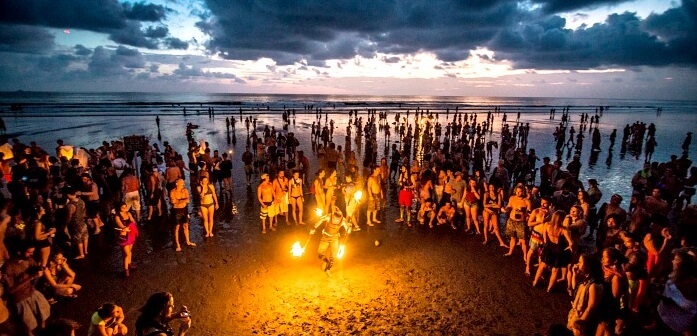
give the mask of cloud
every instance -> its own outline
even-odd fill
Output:
[[[149,4],[144,2],[128,3],[121,4],[116,0],[5,0],[0,2],[0,25],[11,27],[15,30],[34,28],[37,35],[25,34],[25,38],[12,44],[6,43],[3,49],[8,50],[15,47],[17,51],[37,50],[42,43],[48,47],[53,45],[52,41],[48,41],[45,28],[70,29],[77,29],[108,34],[111,40],[118,43],[136,47],[155,49],[172,45],[177,49],[182,49],[183,45],[169,36],[169,29],[163,25],[149,27],[144,30],[141,22],[162,22],[171,10],[161,5]]]
[[[54,36],[46,28],[24,25],[20,25],[0,24],[0,51],[10,51],[22,53],[40,53],[52,50],[54,47]]]
[[[159,26],[155,27],[148,27],[144,33],[145,36],[149,38],[163,38],[167,36],[169,32],[168,28],[164,26]]]
[[[227,73],[216,72],[208,71],[204,71],[199,67],[195,65],[191,66],[187,66],[185,63],[180,63],[177,69],[174,70],[172,75],[180,79],[210,78],[227,79],[231,79],[238,83],[244,83],[244,80],[240,78],[233,74]]]
[[[144,2],[138,2],[133,4],[129,3],[124,3],[124,8],[126,17],[133,20],[142,21],[147,21],[156,22],[165,19],[167,13],[167,9],[164,6],[152,4],[147,4]]]
[[[631,0],[533,0],[532,2],[541,6],[544,11],[550,13],[558,13],[581,9],[592,9],[604,6],[609,6],[616,5],[623,2],[633,1]]]
[[[93,51],[85,47],[81,44],[77,44],[74,48],[75,50],[75,54],[79,56],[89,56],[92,52]]]
[[[166,39],[165,40],[165,45],[170,49],[179,49],[184,50],[188,49],[189,43],[185,41],[183,41],[177,38],[168,38]]]
[[[119,29],[125,27],[126,19],[122,5],[117,0],[34,0],[30,1],[24,0],[2,0],[0,4],[0,22],[41,26],[59,28],[77,28],[86,30],[102,32],[112,29]]]
[[[686,0],[681,7],[672,9],[660,14],[654,14],[643,20],[634,13],[610,14],[605,21],[589,27],[583,26],[575,30],[563,28],[563,18],[552,16],[540,21],[523,24],[517,27],[502,30],[487,46],[491,50],[497,51],[497,58],[512,60],[517,68],[558,69],[582,69],[617,66],[661,66],[676,65],[693,67],[697,65],[697,26],[697,10],[693,10],[693,2]]]
[[[289,2],[234,2],[223,0],[205,0],[211,13],[203,16],[196,26],[211,37],[208,48],[228,59],[257,59],[271,55],[282,56],[284,65],[303,59],[323,60],[351,58],[356,55],[371,57],[377,52],[385,54],[402,54],[428,50],[445,56],[454,54],[451,50],[465,50],[459,55],[466,55],[472,49],[494,37],[499,27],[526,15],[513,1],[477,1],[466,4],[462,1],[448,0],[435,2],[423,0],[408,1],[392,0],[379,0],[368,2],[346,0],[330,1],[309,0]]]

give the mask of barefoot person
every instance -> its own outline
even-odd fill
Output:
[[[123,202],[117,205],[117,212],[114,217],[114,221],[119,234],[117,240],[119,246],[121,246],[123,257],[124,276],[129,278],[132,258],[132,249],[138,235],[138,229],[135,221],[129,210],[129,206]]]
[[[548,197],[543,197],[540,203],[540,207],[532,211],[528,219],[528,227],[531,234],[529,244],[529,249],[526,255],[526,267],[525,274],[530,276],[530,265],[533,254],[539,251],[544,243],[544,231],[545,227],[543,224],[549,220],[550,213],[549,209],[550,201]]]
[[[68,201],[66,205],[67,212],[66,225],[73,241],[77,246],[78,250],[78,254],[74,259],[84,259],[88,250],[88,242],[89,236],[87,226],[85,221],[86,213],[86,206],[83,200],[77,197],[77,191],[69,187],[66,191]]]
[[[269,175],[265,173],[260,176],[261,182],[257,189],[257,197],[259,202],[261,206],[260,211],[260,216],[262,227],[262,233],[266,233],[266,220],[268,216],[269,222],[269,229],[275,232],[274,222],[275,212],[273,212],[272,207],[274,200],[274,189],[272,183],[269,182]]]
[[[179,239],[179,233],[180,229],[183,229],[184,236],[187,246],[197,246],[190,241],[189,230],[189,224],[188,205],[190,201],[189,191],[185,187],[184,179],[177,179],[175,188],[170,191],[170,202],[171,200],[174,219],[174,241],[175,251],[179,252],[182,251]]]
[[[484,245],[488,244],[488,236],[489,232],[493,232],[498,240],[501,247],[509,248],[502,239],[499,226],[499,217],[501,210],[504,196],[502,190],[493,184],[488,184],[488,190],[484,195],[483,228],[484,238]]]
[[[286,224],[290,225],[288,218],[288,214],[289,196],[288,192],[289,190],[289,180],[285,176],[285,171],[280,169],[276,178],[273,182],[274,196],[275,203],[279,207],[279,211],[278,215],[284,215]]]
[[[367,216],[367,226],[374,226],[373,222],[374,223],[381,223],[377,218],[377,214],[380,209],[383,196],[383,190],[380,183],[380,175],[381,171],[379,166],[375,166],[372,170],[372,174],[369,176],[367,184],[368,203]]]
[[[338,207],[334,207],[332,213],[322,217],[310,231],[309,234],[313,235],[318,227],[324,224],[321,238],[318,249],[318,258],[324,262],[322,268],[325,272],[330,270],[333,265],[334,261],[339,249],[340,229],[341,231],[342,226],[347,234],[350,234],[351,230],[349,223],[345,220],[342,212]]]
[[[200,206],[202,222],[205,233],[205,237],[213,237],[214,213],[219,207],[214,185],[209,182],[209,178],[207,176],[203,176],[200,180],[197,190],[201,198]]]
[[[525,232],[527,212],[531,207],[530,201],[524,197],[524,191],[522,186],[516,186],[514,195],[510,197],[506,210],[509,212],[509,217],[506,224],[506,232],[510,237],[509,252],[503,256],[511,256],[517,243],[520,243],[523,254],[523,260],[526,260],[527,248],[525,240]]]
[[[289,183],[289,202],[291,206],[292,217],[296,225],[306,225],[303,221],[303,208],[304,204],[303,181],[300,175],[300,170],[294,170],[291,179]]]

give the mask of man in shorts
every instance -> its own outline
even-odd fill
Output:
[[[182,228],[187,246],[193,247],[197,245],[190,241],[189,228],[189,222],[188,205],[190,201],[189,193],[185,186],[184,179],[177,179],[175,188],[170,191],[170,201],[172,205],[173,218],[174,222],[174,241],[175,251],[179,252],[182,251],[179,240],[179,230]]]
[[[533,210],[530,215],[527,222],[528,228],[530,231],[529,249],[526,254],[526,269],[525,274],[530,276],[530,265],[533,254],[543,245],[544,226],[543,224],[548,221],[551,214],[550,208],[551,200],[546,196],[541,199],[539,208]]]
[[[257,197],[260,204],[260,216],[262,227],[262,233],[266,233],[266,220],[268,216],[269,222],[269,229],[275,232],[274,219],[276,213],[273,212],[272,208],[274,201],[274,189],[273,185],[269,180],[269,175],[265,173],[260,176],[261,182],[257,189]]]
[[[506,232],[510,237],[509,252],[503,256],[511,256],[516,245],[516,240],[521,246],[523,254],[523,260],[525,261],[527,253],[527,246],[525,241],[526,235],[526,228],[527,224],[526,219],[528,210],[531,206],[530,201],[524,197],[524,191],[522,186],[516,186],[515,190],[515,194],[510,197],[506,209],[510,213],[506,225]]]
[[[123,196],[123,202],[126,203],[127,207],[135,211],[135,221],[139,222],[140,218],[141,208],[141,200],[139,192],[140,186],[139,180],[135,176],[132,168],[126,168],[123,172],[121,182],[121,189]]]

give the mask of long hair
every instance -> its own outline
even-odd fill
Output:
[[[697,277],[697,253],[694,248],[679,248],[674,251],[674,257],[680,257],[680,261],[677,266],[674,266],[669,278],[675,282],[678,282],[686,279],[692,277]]]
[[[151,295],[146,302],[139,310],[141,313],[139,320],[144,319],[153,319],[160,315],[167,305],[172,297],[172,294],[168,292],[160,292]]]
[[[566,212],[562,210],[558,210],[553,213],[549,222],[549,224],[553,227],[558,228],[562,227],[564,218],[565,218],[566,214]]]

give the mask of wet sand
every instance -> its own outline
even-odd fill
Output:
[[[83,287],[79,298],[54,304],[53,315],[73,318],[86,326],[94,309],[103,302],[112,301],[124,307],[127,325],[133,329],[138,309],[153,291],[170,291],[175,295],[175,305],[186,304],[192,313],[193,325],[190,335],[308,334],[527,335],[543,331],[552,323],[565,323],[571,299],[565,292],[547,294],[543,288],[531,288],[531,279],[523,274],[524,266],[519,249],[511,259],[502,256],[506,251],[493,242],[483,247],[481,236],[454,232],[449,227],[425,228],[406,228],[392,223],[398,215],[395,195],[391,194],[385,219],[380,226],[353,233],[348,243],[346,256],[334,266],[329,276],[321,271],[316,252],[319,235],[313,237],[303,258],[291,257],[290,248],[295,241],[306,241],[308,227],[286,227],[282,219],[277,232],[261,233],[255,190],[246,187],[239,159],[245,144],[244,124],[237,122],[237,146],[226,144],[224,115],[211,120],[202,116],[162,117],[161,136],[181,152],[185,149],[184,124],[188,121],[201,125],[194,137],[207,139],[214,150],[234,149],[235,199],[241,214],[230,219],[228,204],[219,211],[215,237],[204,240],[198,218],[192,218],[192,240],[199,245],[176,254],[164,234],[147,227],[134,249],[134,259],[139,268],[127,279],[120,277],[120,251],[107,240],[100,243],[93,240],[93,252],[86,261],[70,261]],[[145,118],[110,118],[81,120],[86,126],[76,133],[67,131],[55,132],[49,126],[42,137],[67,138],[70,143],[82,145],[132,134],[147,134],[157,143],[154,116]],[[538,124],[534,124],[530,144],[544,154],[554,123],[543,121],[545,113]],[[289,129],[300,137],[301,147],[314,162],[309,140],[309,126],[314,118],[310,115],[297,116],[297,124]],[[281,115],[261,115],[256,129],[262,129],[265,123],[281,127]],[[336,140],[342,146],[346,116],[337,114]],[[617,176],[608,172],[616,180],[616,185],[628,185],[629,175]],[[641,165],[640,161],[624,160],[630,168],[624,174]],[[607,195],[612,193],[611,186],[600,186]],[[311,223],[312,213],[306,209],[306,222]],[[498,138],[499,119],[492,137]],[[603,123],[604,129],[622,126]],[[48,149],[52,143],[45,141],[41,144]],[[383,244],[376,248],[374,240],[380,240]],[[594,173],[584,168],[581,175]],[[20,139],[30,141],[29,134]]]

